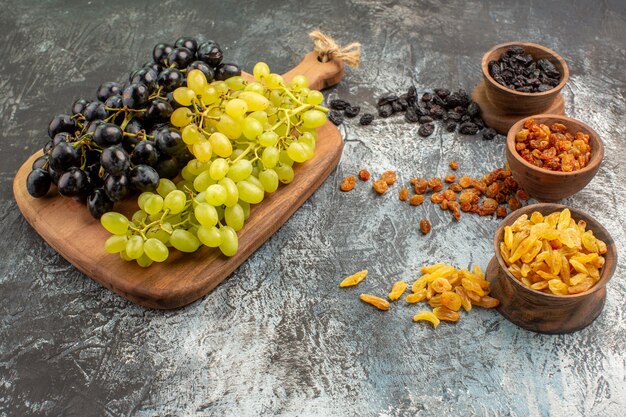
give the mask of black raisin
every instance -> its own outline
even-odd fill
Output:
[[[397,100],[398,100],[398,96],[394,94],[389,93],[384,95],[379,99],[377,104],[379,107],[384,105],[389,104]]]
[[[400,97],[397,102],[401,107],[402,111],[405,111],[408,107],[408,101],[404,98]]]
[[[360,124],[366,126],[364,125],[369,125],[373,122],[374,118],[374,115],[369,113],[366,113],[362,115],[359,121]]]
[[[433,95],[432,98],[432,103],[439,106],[444,107],[446,106],[446,102],[444,99],[437,95]]]
[[[445,109],[440,106],[436,105],[432,105],[430,109],[430,113],[432,117],[436,119],[442,119],[446,112]]]
[[[431,123],[428,123],[421,125],[418,130],[418,134],[423,137],[427,137],[431,135],[434,131],[435,126]]]
[[[392,105],[393,112],[402,112],[403,110],[402,105],[399,100],[397,100],[392,102],[391,103],[391,107]]]
[[[342,124],[344,120],[343,116],[340,112],[335,110],[332,110],[328,112],[327,116],[330,121],[337,126],[338,126]]]
[[[418,122],[419,117],[415,111],[415,108],[411,107],[410,107],[406,110],[405,115],[405,120],[410,123],[414,123]]]
[[[477,103],[472,101],[467,108],[467,114],[468,114],[472,117],[478,116],[480,113],[480,108]]]
[[[407,101],[412,102],[410,101],[415,101],[417,97],[417,92],[415,86],[410,86],[406,94],[407,98]]]
[[[343,110],[350,106],[350,105],[351,104],[344,100],[338,99],[334,99],[329,102],[329,105],[331,109],[338,110]]]
[[[484,140],[493,140],[497,134],[497,132],[492,128],[487,128],[486,130],[485,128],[482,135]]]
[[[479,130],[479,127],[475,124],[471,122],[465,122],[461,124],[459,128],[459,132],[462,134],[468,135],[472,135],[476,134]]]
[[[386,118],[392,115],[394,111],[391,104],[385,104],[378,107],[378,113],[380,117]]]
[[[424,93],[421,98],[421,101],[427,102],[431,101],[432,97],[433,96],[429,93]]]
[[[483,119],[479,116],[475,117],[470,120],[475,124],[481,128],[485,127],[485,123]]]
[[[436,88],[434,91],[436,95],[442,99],[444,99],[450,95],[450,90],[445,88]]]
[[[433,118],[429,116],[422,116],[418,118],[419,122],[420,123],[424,124],[427,123],[431,123],[433,122]]]
[[[455,121],[448,121],[445,126],[446,131],[450,132],[454,132],[456,129],[456,127],[457,125]]]
[[[348,106],[344,111],[344,115],[349,118],[353,118],[357,116],[358,115],[360,111],[360,107],[358,106]]]
[[[453,110],[449,110],[446,115],[447,119],[455,122],[459,121],[461,119],[462,115],[457,112]]]

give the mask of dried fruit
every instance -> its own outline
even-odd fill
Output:
[[[384,194],[388,189],[388,185],[386,181],[381,179],[379,179],[373,183],[373,189],[379,194]]]
[[[418,130],[418,134],[423,137],[427,137],[431,135],[434,131],[435,127],[433,123],[425,123],[420,126]]]
[[[350,105],[351,104],[344,100],[338,99],[334,99],[329,102],[329,107],[334,110],[343,110],[350,106]]]
[[[401,188],[399,192],[399,198],[401,201],[405,201],[408,200],[409,190],[406,188]]]
[[[405,299],[407,303],[415,303],[420,302],[426,299],[426,295],[427,291],[426,289],[421,289],[408,295]]]
[[[442,190],[443,188],[443,183],[441,179],[437,178],[431,178],[428,182],[428,187],[434,192],[438,192]]]
[[[457,170],[459,167],[459,165],[457,161],[453,160],[449,162],[449,167],[453,170]]]
[[[390,292],[388,295],[388,298],[393,301],[397,300],[403,295],[409,285],[405,282],[403,281],[399,281],[395,283],[394,283]]]
[[[437,307],[433,309],[433,313],[440,321],[457,322],[460,318],[460,314],[455,311],[449,309],[444,306],[440,306],[442,307]]]
[[[423,195],[417,194],[412,196],[411,197],[409,201],[410,205],[415,206],[421,205],[424,202],[425,198]]]
[[[444,179],[446,183],[454,183],[456,179],[456,176],[453,174],[448,174]]]
[[[436,317],[436,315],[432,312],[424,310],[418,313],[413,317],[413,321],[417,322],[418,321],[426,321],[430,322],[433,326],[433,328],[437,328],[437,327],[440,323],[440,319]]]
[[[544,58],[535,61],[532,55],[527,53],[523,47],[517,46],[513,46],[503,53],[498,60],[493,60],[488,63],[488,69],[490,74],[496,82],[510,89],[525,93],[532,93],[548,91],[558,85],[560,81],[561,75],[554,65],[548,59]]]
[[[343,181],[340,186],[340,190],[346,192],[348,192],[355,188],[356,180],[355,176],[347,176]]]
[[[396,173],[393,171],[386,171],[382,174],[380,179],[385,181],[388,185],[392,185],[396,182],[397,178]]]
[[[380,297],[375,296],[370,294],[361,294],[359,298],[366,303],[367,303],[379,309],[384,311],[389,310],[390,306],[390,303],[386,300]]]
[[[359,171],[358,175],[360,180],[365,181],[369,180],[371,176],[370,172],[367,170],[363,169]]]
[[[431,201],[436,204],[438,204],[442,203],[445,199],[442,193],[435,193],[431,195]]]
[[[443,196],[445,200],[451,201],[455,201],[457,197],[455,192],[450,189],[448,189],[443,192]]]
[[[327,114],[328,119],[334,124],[338,126],[342,124],[344,120],[343,116],[340,112],[335,110],[330,110]]]
[[[360,283],[367,276],[368,272],[368,270],[367,269],[358,272],[343,279],[339,285],[341,287],[349,287],[354,286]]]
[[[452,286],[448,280],[444,278],[440,277],[435,279],[430,283],[430,284],[435,292],[439,293],[443,293],[444,291],[448,291],[452,289]]]
[[[461,308],[462,304],[462,300],[460,296],[455,292],[449,290],[442,292],[441,298],[441,302],[443,306],[449,308],[450,310],[457,311]]]
[[[360,107],[358,106],[349,106],[345,108],[344,112],[344,116],[349,117],[347,118],[352,118],[356,117],[359,113],[360,111]]]
[[[369,125],[372,123],[374,119],[374,115],[369,113],[367,113],[362,115],[359,121],[360,125],[366,126],[364,125]]]
[[[421,219],[419,223],[420,230],[423,235],[425,235],[429,233],[431,229],[431,225],[429,221],[426,219]]]
[[[425,194],[428,189],[428,183],[425,179],[421,178],[414,178],[410,181],[413,186],[414,186],[414,190],[416,194]]]

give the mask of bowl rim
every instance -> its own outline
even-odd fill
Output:
[[[569,69],[565,60],[557,53],[551,49],[536,43],[528,42],[506,42],[493,47],[484,54],[481,63],[483,75],[492,86],[501,91],[522,97],[542,97],[557,93],[565,86],[569,78]],[[500,84],[493,78],[489,72],[488,65],[489,61],[488,57],[493,53],[499,49],[511,47],[512,46],[531,47],[539,49],[550,55],[550,56],[561,64],[563,71],[560,82],[553,88],[544,92],[534,92],[528,93],[510,89]]]
[[[577,119],[562,115],[545,113],[525,117],[519,120],[511,127],[507,133],[507,141],[506,146],[509,152],[515,160],[519,162],[526,167],[536,172],[559,177],[577,176],[598,169],[604,158],[604,145],[599,135],[595,130],[585,123]],[[519,153],[515,148],[515,136],[525,122],[530,119],[552,119],[556,121],[560,120],[570,122],[581,125],[582,129],[597,141],[599,149],[591,148],[591,157],[589,163],[582,169],[570,172],[556,171],[549,170],[545,168],[536,166],[523,159]]]
[[[536,203],[521,208],[510,213],[500,224],[494,235],[493,241],[494,245],[494,255],[498,263],[499,268],[509,280],[513,282],[518,288],[548,299],[567,300],[573,300],[584,297],[597,291],[604,287],[612,277],[616,269],[617,263],[617,251],[614,240],[606,228],[591,216],[584,211],[561,204],[553,203]],[[500,252],[500,244],[502,240],[498,239],[498,234],[504,236],[504,227],[509,223],[513,223],[520,215],[531,213],[535,211],[548,210],[552,212],[566,208],[570,210],[573,218],[577,217],[587,222],[588,230],[593,230],[595,236],[595,231],[599,229],[604,234],[610,238],[610,242],[605,242],[607,245],[607,252],[604,256],[610,253],[615,260],[610,267],[601,269],[600,277],[596,283],[588,290],[577,294],[561,295],[545,293],[526,286],[509,272]]]

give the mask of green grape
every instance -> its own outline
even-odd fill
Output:
[[[302,101],[305,101],[303,100],[307,97],[311,90],[307,87],[304,87],[297,92],[300,93],[296,96]],[[307,82],[308,84],[308,79]]]
[[[186,230],[182,229],[175,229],[172,234],[170,238],[170,242],[172,246],[182,252],[188,252],[186,253],[194,252],[198,249],[201,243],[196,236],[190,232]]]
[[[302,117],[303,127],[307,129],[312,129],[317,128],[321,126],[326,122],[327,119],[326,114],[319,110],[313,109],[303,112]]]
[[[261,171],[259,167],[259,164],[255,165],[254,164],[251,174],[252,177],[258,177],[258,175]]]
[[[281,92],[278,90],[272,90],[269,96],[270,103],[277,107],[281,106],[283,100]]]
[[[261,146],[266,147],[274,146],[278,143],[279,137],[274,131],[267,131],[263,133],[258,137],[258,141]]]
[[[197,175],[195,175],[189,170],[188,166],[184,166],[181,171],[181,175],[183,179],[189,181],[193,181]]]
[[[218,220],[221,221],[223,220],[224,216],[224,207],[222,206],[218,206],[220,207],[216,207],[216,209],[218,216]]]
[[[143,247],[144,243],[143,237],[139,235],[135,235],[130,237],[126,243],[125,248],[125,253],[129,259],[137,259],[143,255],[144,251]]]
[[[280,87],[284,85],[284,81],[281,75],[275,73],[271,73],[265,78],[266,86],[271,89],[275,89]]]
[[[260,83],[256,82],[250,82],[244,89],[244,91],[249,92],[254,92],[263,95],[265,91],[265,90],[264,86]]]
[[[233,151],[232,145],[227,135],[217,132],[212,134],[209,138],[209,140],[213,148],[214,153],[218,156],[223,158],[227,158],[232,155]]]
[[[226,201],[227,195],[226,189],[222,185],[214,184],[209,186],[206,190],[205,195],[205,199],[207,203],[216,206],[221,206]]]
[[[209,171],[210,176],[213,180],[218,181],[226,176],[230,168],[227,160],[222,158],[218,158],[213,160],[210,166]]]
[[[264,167],[269,169],[275,167],[279,160],[280,152],[275,146],[265,147],[261,156],[261,161]]]
[[[290,158],[296,162],[301,163],[307,160],[307,149],[300,143],[296,142],[292,142],[287,149],[287,153]]]
[[[222,242],[222,238],[219,230],[215,227],[207,227],[202,225],[198,228],[197,235],[198,239],[205,245],[209,247],[218,247]]]
[[[156,225],[149,229],[146,233],[146,237],[150,238],[154,238],[166,244],[169,240],[170,235],[173,230],[173,228],[170,223],[164,223],[161,225]]]
[[[294,161],[290,158],[288,154],[285,150],[281,150],[279,156],[279,161],[282,165],[286,165],[290,167],[293,165]]]
[[[162,178],[161,178],[157,187],[157,193],[163,197],[165,197],[172,191],[176,190],[176,184],[172,181],[168,179]],[[144,194],[148,194],[143,192],[140,196]],[[139,206],[142,206],[141,202]]]
[[[163,210],[163,204],[164,200],[160,195],[154,194],[145,201],[143,209],[150,215],[158,213]]]
[[[248,106],[245,100],[239,99],[232,99],[227,102],[224,109],[226,114],[233,118],[233,119],[237,119],[245,115],[248,110]]]
[[[197,125],[193,124],[189,124],[183,128],[181,132],[182,138],[185,143],[189,145],[192,145],[196,143],[200,140],[200,132]]]
[[[285,184],[287,184],[293,181],[294,177],[294,172],[292,168],[288,165],[280,165],[274,168],[274,169],[278,175],[279,181]]]
[[[150,214],[149,214],[147,218],[148,219],[147,223],[152,222],[159,220],[162,216],[163,213],[159,212],[158,213]]]
[[[244,136],[248,139],[253,140],[257,138],[263,131],[263,125],[259,121],[251,117],[247,117],[243,119],[241,126],[242,126],[242,132]]]
[[[272,169],[266,169],[260,173],[258,178],[262,185],[264,190],[269,193],[271,193],[277,190],[279,183],[278,174]]]
[[[201,162],[208,162],[211,158],[213,151],[211,142],[208,140],[202,140],[192,145],[192,152],[195,157]]]
[[[249,203],[243,201],[239,201],[239,203],[238,204],[243,208],[244,212],[244,219],[246,220],[249,218],[251,209]]]
[[[177,189],[182,190],[180,191],[192,190],[194,182],[192,181],[182,180],[177,183]]]
[[[306,103],[309,104],[314,105],[318,105],[322,103],[324,98],[323,94],[319,91],[315,90],[311,90],[308,94],[306,98]]]
[[[205,202],[205,193],[204,191],[197,194],[196,195],[194,199],[194,203],[198,203]],[[194,205],[195,207],[195,204]]]
[[[237,182],[237,186],[238,190],[240,199],[251,204],[258,204],[263,200],[264,196],[264,190],[260,187],[246,180]]]
[[[257,120],[263,125],[269,124],[268,123],[268,116],[266,112],[264,111],[255,111],[251,113],[250,112],[249,116]]]
[[[137,201],[138,201],[139,208],[143,209],[144,204],[147,199],[153,195],[153,193],[151,192],[142,192],[139,196]]]
[[[201,96],[200,100],[202,104],[206,107],[208,107],[219,100],[220,96],[220,94],[217,90],[217,89],[210,85],[208,85],[202,93]]]
[[[270,69],[268,65],[264,62],[258,62],[254,65],[253,70],[253,75],[257,80],[261,80],[266,77],[270,74]]]
[[[242,229],[244,225],[244,213],[243,209],[240,205],[236,204],[231,207],[226,207],[224,211],[224,216],[226,224],[231,227],[236,231],[238,231]]]
[[[120,258],[125,261],[129,261],[134,260],[131,258],[127,256],[126,251],[120,251],[119,254]]]
[[[187,73],[187,86],[194,91],[195,94],[200,95],[203,93],[207,86],[207,80],[203,72],[197,69],[193,69]]]
[[[234,149],[231,155],[230,160],[232,161],[237,159],[244,151],[244,149],[238,148],[236,149]]]
[[[133,213],[131,221],[136,225],[141,225],[142,223],[147,217],[148,216],[146,212],[142,210],[138,210]]]
[[[302,75],[297,75],[292,78],[291,85],[292,89],[297,91],[307,87],[308,85],[308,80],[306,76]]]
[[[198,192],[204,191],[211,185],[217,182],[210,177],[210,168],[209,171],[205,171],[200,174],[194,179],[193,184],[193,188]]]
[[[191,110],[185,107],[180,107],[172,112],[170,117],[170,121],[173,126],[179,127],[183,127],[191,123],[193,116]]]
[[[227,94],[229,91],[228,85],[223,81],[215,81],[215,82],[211,84],[213,85],[220,95]]]
[[[127,231],[129,226],[129,222],[125,215],[115,212],[107,212],[102,215],[100,221],[102,226],[109,232],[114,235],[125,235]]]
[[[200,203],[195,207],[194,212],[196,220],[202,225],[206,227],[212,227],[216,225],[218,221],[218,213],[215,207],[207,203]]]
[[[168,257],[169,251],[167,247],[164,243],[159,240],[155,238],[150,238],[145,241],[144,246],[144,252],[147,257],[151,260],[157,262],[161,262],[165,261]]]
[[[189,88],[185,87],[180,87],[173,91],[173,97],[175,101],[183,106],[190,106],[195,98],[195,92]]]
[[[142,267],[144,268],[148,267],[153,263],[152,259],[151,259],[144,253],[140,258],[136,259],[137,264]]]
[[[210,162],[202,162],[196,159],[192,159],[192,160],[188,162],[187,166],[189,170],[189,172],[196,176],[203,172],[204,171],[208,170],[210,166]]]
[[[244,91],[239,95],[239,99],[246,101],[248,111],[253,111],[251,112],[257,111],[266,110],[270,104],[268,99],[264,96],[256,92],[248,91]]]
[[[245,87],[246,83],[243,77],[239,76],[235,76],[225,80],[225,81],[228,86],[231,90],[237,91],[241,90]]]
[[[126,235],[111,235],[105,242],[105,251],[111,254],[118,253],[125,250],[126,244],[128,239]]]
[[[230,257],[236,254],[238,249],[238,238],[235,230],[232,227],[226,226],[219,229],[222,240],[222,243],[218,246],[223,254]]]
[[[288,136],[288,129],[287,124],[283,123],[274,129],[275,132],[279,137]]]
[[[225,207],[231,207],[238,203],[239,197],[238,189],[236,183],[232,179],[228,178],[222,178],[218,183],[223,186],[226,191],[227,197],[224,203]]]
[[[254,185],[262,190],[264,190],[263,186],[259,179],[255,176],[258,174],[253,172],[254,175],[251,174],[250,176],[246,178],[246,181]]]
[[[305,132],[304,132],[299,136],[298,141],[304,143],[315,146],[316,141],[316,137],[315,136],[312,132],[308,131],[307,131]]]
[[[168,194],[165,198],[163,202],[163,208],[169,210],[169,214],[177,214],[182,212],[186,206],[187,198],[184,192],[179,190],[175,190]]]
[[[252,173],[253,167],[250,161],[245,159],[241,159],[233,164],[232,164],[228,172],[227,176],[233,180],[233,181],[238,182],[246,178]]]

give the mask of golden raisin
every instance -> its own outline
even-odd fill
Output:
[[[439,193],[435,193],[431,195],[431,201],[436,204],[440,204],[441,202],[445,200],[443,194]]]
[[[396,172],[392,171],[386,171],[382,174],[380,179],[385,181],[388,185],[392,185],[396,182],[397,178]]]
[[[460,318],[460,314],[455,311],[453,311],[449,309],[444,306],[440,307],[437,307],[433,309],[433,313],[440,321],[457,322]]]
[[[459,192],[463,191],[463,189],[460,185],[460,184],[457,183],[453,183],[449,185],[448,189],[453,191],[455,192]]]
[[[401,201],[405,201],[408,199],[409,191],[407,188],[402,188],[399,192],[399,198]]]
[[[455,292],[448,290],[443,292],[441,296],[441,302],[443,306],[449,308],[450,310],[457,311],[461,308],[462,304],[462,300],[460,296]]]
[[[354,286],[361,282],[367,275],[368,274],[368,270],[363,270],[345,278],[339,285],[341,287],[347,287]]]
[[[429,233],[431,229],[431,225],[430,222],[426,219],[421,219],[419,224],[421,233],[424,235],[428,234]]]
[[[425,198],[423,195],[417,194],[411,197],[409,201],[410,205],[415,206],[421,205],[424,202]]]
[[[439,277],[440,278],[437,278],[430,284],[435,292],[439,293],[443,293],[444,291],[448,291],[452,289],[452,287],[450,283],[447,279]]]
[[[373,295],[367,294],[361,294],[359,298],[363,301],[379,309],[384,311],[389,310],[390,306],[390,303],[386,300],[382,298]]]
[[[401,281],[397,281],[399,282],[394,283],[390,292],[388,295],[388,298],[393,301],[395,301],[399,299],[403,294],[408,286],[407,282]]]
[[[354,189],[356,182],[356,178],[353,176],[347,176],[343,181],[340,186],[340,190],[346,192],[348,192]]]
[[[453,174],[448,174],[444,179],[446,183],[451,183],[455,182],[456,178],[457,177]]]
[[[493,308],[497,307],[500,303],[499,300],[489,296],[484,296],[478,301],[474,301],[473,304],[474,305],[484,308]]]
[[[358,175],[360,179],[360,180],[365,181],[369,180],[371,176],[370,172],[368,171],[369,170],[363,169],[359,171]]]
[[[453,160],[449,162],[449,167],[453,170],[457,170],[459,167],[459,165],[457,161]]]
[[[469,188],[471,185],[471,178],[467,176],[464,176],[459,179],[459,185],[464,188]]]
[[[443,196],[445,200],[451,201],[455,201],[457,196],[455,192],[449,189],[443,192]]]
[[[416,194],[423,194],[427,191],[428,187],[428,182],[423,178],[413,178],[412,180],[411,178],[411,183],[414,187],[414,190]]]
[[[418,321],[426,321],[430,322],[433,326],[435,328],[440,324],[440,320],[435,316],[435,314],[429,311],[423,310],[418,313],[413,317],[413,321],[417,322]]]
[[[428,182],[428,187],[434,192],[438,192],[442,190],[443,188],[443,183],[440,178],[431,178]]]
[[[466,290],[461,286],[457,286],[456,288],[455,286],[455,291],[459,296],[461,300],[461,304],[465,311],[470,311],[472,307],[471,301],[467,295]]]
[[[384,194],[388,189],[388,185],[386,181],[381,179],[379,179],[373,183],[373,189],[379,194]]]
[[[405,298],[406,302],[411,303],[415,303],[420,302],[426,299],[426,294],[427,290],[426,289],[422,289],[410,294]]]
[[[498,209],[496,211],[496,216],[499,218],[503,218],[507,216],[507,211],[505,207],[498,207]]]

